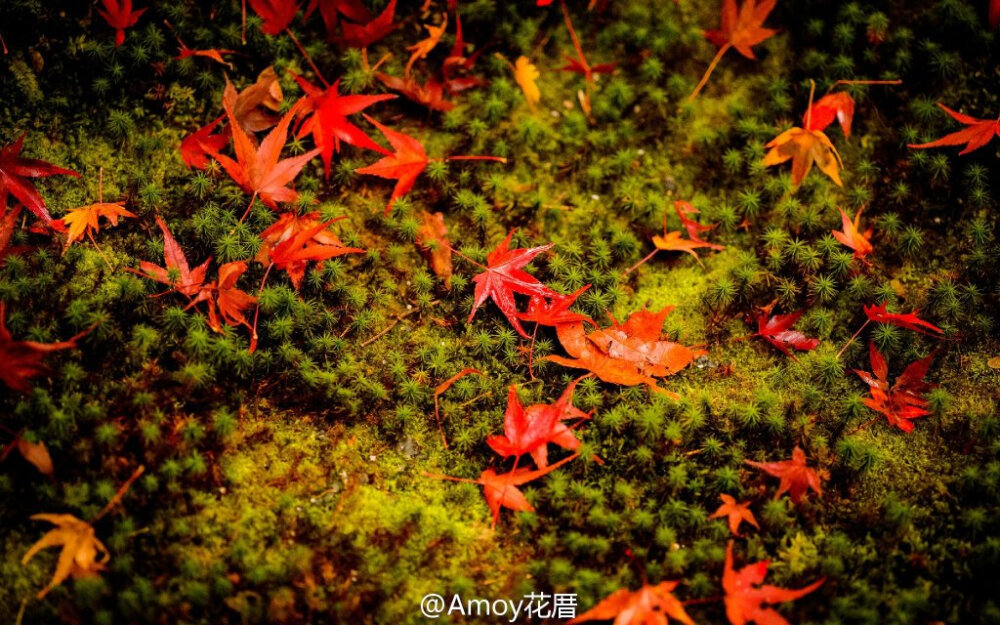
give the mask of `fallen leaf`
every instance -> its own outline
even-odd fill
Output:
[[[442,22],[437,26],[433,26],[425,23],[424,27],[428,32],[428,37],[407,48],[411,53],[404,70],[404,77],[408,79],[413,65],[416,61],[424,58],[438,45],[446,30],[448,21],[448,13],[442,13]]]
[[[50,372],[43,362],[44,356],[55,351],[75,348],[77,340],[83,336],[86,332],[80,334],[66,341],[46,344],[33,341],[14,341],[6,325],[6,302],[0,300],[0,361],[3,365],[0,369],[0,379],[10,388],[15,391],[26,393],[32,389],[27,379]]]
[[[735,536],[739,537],[739,526],[745,521],[754,527],[760,529],[756,519],[749,507],[749,502],[737,503],[734,497],[727,494],[720,494],[720,499],[724,502],[708,519],[726,518],[731,532]]]
[[[446,287],[450,289],[453,270],[452,263],[452,253],[450,241],[447,237],[447,230],[442,212],[437,212],[432,214],[423,209],[420,214],[421,223],[416,232],[416,243],[427,258],[431,268],[435,275],[442,279]]]
[[[763,311],[757,320],[758,328],[756,335],[763,338],[785,354],[793,358],[792,350],[809,351],[815,348],[820,343],[819,339],[806,337],[803,333],[791,329],[801,316],[803,312],[770,316],[768,311]]]
[[[871,397],[864,399],[865,405],[886,417],[890,424],[906,432],[910,432],[915,428],[911,420],[930,414],[924,394],[933,387],[924,381],[934,356],[933,354],[909,364],[890,387],[888,380],[888,363],[872,342],[869,347],[872,372],[853,370],[870,387]]]
[[[276,35],[285,30],[294,18],[299,8],[298,0],[249,0],[250,5],[262,20],[261,31],[268,35]]]
[[[532,64],[529,58],[522,55],[515,62],[513,66],[514,79],[524,94],[526,101],[532,106],[540,102],[541,92],[537,84],[540,73],[536,66]]]
[[[135,218],[137,216],[124,208],[124,201],[112,203],[100,202],[85,206],[70,209],[66,215],[53,223],[55,229],[60,230],[65,226],[67,234],[65,245],[66,251],[76,241],[81,240],[85,234],[93,238],[94,233],[99,232],[99,217],[105,217],[112,226],[117,226],[119,217]]]
[[[850,136],[853,117],[855,109],[855,100],[846,92],[838,92],[831,94],[827,94],[814,103],[810,109],[803,115],[803,129],[823,132],[834,120],[838,120],[845,138]]]
[[[786,131],[764,146],[771,149],[764,158],[764,166],[774,166],[792,159],[792,181],[794,189],[799,186],[811,169],[814,163],[825,174],[839,186],[843,186],[839,173],[843,166],[839,153],[823,132],[795,127]]]
[[[623,588],[614,592],[591,609],[570,621],[568,625],[595,620],[614,620],[614,625],[669,625],[670,617],[686,625],[695,625],[686,612],[682,603],[672,594],[678,585],[676,581],[665,581],[656,585],[644,584],[637,592]]]
[[[273,67],[269,66],[259,74],[256,82],[239,93],[227,78],[223,96],[223,106],[230,111],[243,129],[248,133],[260,132],[276,125],[281,117],[276,114],[280,109],[284,96]]]
[[[869,321],[893,325],[918,332],[924,334],[935,334],[942,335],[945,333],[940,328],[918,317],[919,309],[907,314],[893,313],[887,313],[887,302],[883,301],[880,305],[876,305],[864,306],[863,309]]]
[[[1000,118],[994,120],[988,119],[980,119],[956,112],[938,102],[939,107],[957,121],[968,127],[931,142],[920,144],[909,144],[908,148],[921,149],[967,144],[959,154],[964,155],[981,148],[988,144],[994,136],[1000,135]]]
[[[853,257],[867,263],[866,257],[874,250],[870,240],[873,231],[870,227],[866,232],[861,233],[859,229],[859,225],[862,209],[858,210],[853,221],[850,218],[843,210],[838,207],[840,213],[842,218],[842,225],[843,231],[833,231],[832,234],[835,239],[854,251]]]
[[[780,479],[779,487],[773,498],[778,499],[783,493],[788,492],[793,503],[798,504],[809,489],[813,490],[818,496],[822,496],[821,481],[824,477],[822,473],[807,466],[805,452],[797,445],[793,450],[792,458],[788,460],[764,463],[745,460],[746,464]]]
[[[45,206],[44,201],[39,193],[28,179],[58,175],[68,175],[80,177],[79,173],[36,159],[23,158],[21,154],[26,133],[20,136],[15,142],[0,149],[0,207],[6,208],[8,193],[21,202],[47,226],[53,221]]]
[[[190,269],[184,253],[160,216],[156,214],[155,218],[164,236],[164,252],[165,268],[146,261],[140,261],[141,275],[166,285],[179,292],[190,297],[197,295],[204,282],[210,258],[193,270]],[[176,280],[172,279],[173,274],[177,276]]]
[[[346,247],[334,233],[328,229],[331,224],[347,217],[341,217],[322,222],[318,219],[319,213],[314,212],[301,216],[291,213],[284,213],[270,226],[260,234],[262,245],[255,260],[267,264],[272,262],[277,269],[286,271],[295,289],[298,290],[309,262],[326,260],[351,253],[364,253],[364,249]]]
[[[144,8],[132,11],[132,0],[101,0],[104,9],[97,8],[97,11],[111,28],[115,29],[115,44],[117,48],[125,41],[125,29],[135,26],[140,16],[148,9]]]
[[[398,25],[394,23],[396,0],[390,0],[383,12],[367,23],[360,24],[343,20],[341,22],[342,33],[340,37],[333,39],[340,45],[363,49],[382,39],[392,32]]]
[[[181,156],[186,167],[204,170],[208,164],[211,153],[220,151],[227,146],[230,138],[226,132],[211,134],[226,115],[219,117],[207,125],[184,137],[181,142],[180,147]]]
[[[61,552],[53,576],[48,585],[37,594],[38,599],[44,598],[47,593],[71,576],[75,578],[93,576],[104,570],[110,555],[107,549],[96,537],[93,527],[88,523],[68,514],[35,514],[30,519],[45,521],[56,526],[30,547],[22,559],[22,565],[26,565],[39,551],[51,547],[61,547]]]
[[[727,617],[732,625],[745,625],[753,622],[759,625],[789,625],[787,620],[775,610],[764,605],[796,600],[818,589],[825,582],[824,578],[798,590],[789,590],[770,585],[762,585],[768,571],[770,561],[766,560],[745,566],[738,571],[733,569],[733,541],[729,540],[727,547],[722,583],[725,594],[724,600]]]

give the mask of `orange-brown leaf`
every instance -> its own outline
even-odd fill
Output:
[[[26,565],[39,551],[51,547],[62,547],[53,576],[49,584],[36,595],[41,600],[48,592],[71,576],[76,578],[96,575],[104,569],[109,557],[109,553],[103,544],[96,537],[93,527],[88,523],[68,514],[38,514],[30,516],[34,520],[46,521],[56,526],[30,547],[22,559],[22,565]]]
[[[792,159],[792,181],[795,188],[800,185],[815,163],[817,167],[839,186],[843,186],[839,173],[843,166],[839,153],[823,132],[796,127],[785,131],[765,146],[770,149],[764,160],[764,166],[774,166]]]
[[[617,590],[591,609],[570,621],[568,625],[595,620],[614,620],[615,625],[668,625],[670,617],[686,625],[695,625],[682,604],[672,593],[678,585],[676,581],[666,581],[656,585],[646,584],[635,592],[624,588]]]
[[[447,230],[442,212],[437,212],[432,214],[424,209],[421,213],[422,224],[418,228],[416,234],[416,242],[426,257],[434,274],[443,280],[447,288],[450,288],[453,269],[452,264],[452,253],[450,241],[447,237]]]

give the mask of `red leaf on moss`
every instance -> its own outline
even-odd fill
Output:
[[[212,133],[224,117],[224,114],[207,125],[184,137],[181,142],[180,149],[182,160],[188,168],[205,169],[212,153],[221,151],[229,142],[229,137],[226,130],[217,135]]]
[[[455,107],[455,103],[444,99],[444,84],[434,78],[430,78],[422,85],[413,78],[403,79],[380,72],[376,72],[375,76],[388,88],[399,92],[408,99],[430,109],[445,112],[450,111]]]
[[[453,274],[451,245],[447,235],[447,230],[442,212],[430,213],[422,209],[421,214],[421,223],[416,232],[416,243],[427,259],[434,274],[443,280],[446,287],[450,289],[452,272]]]
[[[730,46],[734,48],[742,55],[750,59],[755,59],[752,47],[762,42],[776,34],[776,30],[763,27],[763,23],[775,7],[777,0],[763,0],[759,3],[755,0],[745,0],[738,10],[736,0],[724,0],[721,13],[721,21],[720,30],[704,30],[705,37],[719,47]]]
[[[866,406],[884,415],[890,424],[906,432],[911,432],[914,427],[912,420],[930,414],[924,394],[934,386],[923,381],[927,374],[934,355],[929,355],[908,365],[891,387],[888,381],[888,363],[873,343],[869,343],[872,372],[853,370],[870,387],[871,397],[864,399]]]
[[[994,136],[1000,135],[1000,119],[979,119],[952,110],[938,102],[939,107],[957,121],[968,127],[947,135],[937,140],[921,144],[909,144],[908,148],[921,149],[950,146],[955,146],[966,144],[966,146],[959,154],[964,155],[983,147],[989,143]]]
[[[276,35],[285,30],[294,18],[299,8],[298,0],[249,0],[252,9],[262,18],[261,31],[268,35]]]
[[[284,213],[270,226],[259,235],[262,241],[256,260],[265,264],[273,263],[277,269],[286,271],[295,289],[298,290],[309,262],[326,260],[346,254],[357,253],[364,253],[364,249],[346,247],[336,235],[328,229],[331,224],[346,218],[342,217],[322,222],[318,219],[319,213],[314,212],[301,216],[291,213]]]
[[[21,155],[26,132],[13,143],[0,148],[0,207],[6,207],[8,193],[12,195],[47,225],[51,224],[52,218],[45,206],[44,201],[29,179],[57,175],[68,175],[80,177],[79,173],[53,165],[42,160],[25,158]]]
[[[926,334],[936,333],[940,335],[944,334],[943,330],[924,320],[918,317],[919,309],[907,314],[891,313],[887,313],[887,304],[884,300],[881,304],[877,305],[865,306],[864,311],[870,321],[875,322],[894,325],[921,333]]]
[[[747,464],[780,479],[779,487],[773,499],[777,499],[787,491],[794,504],[798,504],[810,488],[819,496],[822,496],[821,485],[821,479],[825,479],[821,473],[807,466],[805,453],[800,447],[795,446],[791,459],[782,461],[763,463],[745,460]]]
[[[310,0],[305,12],[306,19],[318,8],[329,39],[334,38],[340,15],[352,21],[364,24],[372,20],[372,16],[361,0]]]
[[[0,300],[0,364],[0,379],[12,390],[25,393],[31,390],[29,379],[46,373],[50,370],[43,363],[44,356],[55,351],[69,349],[76,347],[76,342],[85,332],[66,341],[46,344],[33,341],[14,341],[6,325],[6,302]]]
[[[768,571],[770,561],[766,560],[745,566],[738,571],[733,569],[733,541],[728,541],[722,583],[725,594],[724,600],[727,617],[732,625],[742,625],[753,623],[760,625],[788,625],[788,621],[777,611],[764,605],[796,600],[816,590],[825,582],[824,578],[798,590],[789,590],[770,585],[762,585]]]
[[[492,299],[514,328],[523,338],[530,338],[519,322],[514,293],[530,296],[550,297],[559,295],[522,269],[539,254],[552,248],[552,243],[539,247],[510,249],[510,242],[515,230],[511,230],[506,237],[487,257],[487,267],[472,279],[475,283],[474,302],[468,318],[467,323],[471,322],[480,306],[488,299]]]
[[[845,137],[849,137],[855,108],[855,101],[848,93],[843,91],[825,95],[813,104],[811,108],[803,116],[803,129],[823,132],[835,119],[839,122]]]
[[[725,494],[720,494],[720,498],[723,502],[709,518],[710,519],[726,518],[730,529],[733,535],[739,537],[739,527],[741,523],[746,522],[759,529],[759,526],[753,513],[749,508],[750,501],[739,503],[731,495]]]
[[[573,312],[569,308],[581,294],[587,291],[592,286],[588,284],[573,293],[566,295],[559,294],[554,291],[545,296],[533,295],[529,301],[527,312],[516,315],[519,320],[533,322],[539,325],[555,327],[564,324],[570,324],[580,322],[587,323],[596,327],[596,323],[589,317],[580,313]]]
[[[833,237],[838,241],[854,251],[853,257],[867,263],[866,257],[874,250],[870,240],[873,231],[871,227],[863,233],[860,232],[859,226],[862,210],[858,209],[853,222],[843,209],[838,208],[842,218],[842,231],[832,231]]]
[[[320,151],[326,177],[330,177],[330,167],[333,153],[340,151],[341,142],[386,154],[387,150],[375,142],[363,131],[348,120],[347,116],[361,112],[368,107],[378,102],[395,99],[395,95],[388,94],[376,95],[341,95],[338,91],[339,80],[326,89],[321,89],[293,72],[289,72],[306,94],[296,114],[301,120],[296,136],[300,138],[312,133],[314,143]]]
[[[802,332],[790,329],[801,316],[802,312],[780,315],[769,316],[769,311],[763,311],[757,320],[758,328],[756,335],[763,338],[785,354],[793,358],[792,350],[809,351],[815,348],[820,343],[819,339],[806,337]]]
[[[361,49],[365,48],[382,39],[392,32],[398,25],[394,23],[396,0],[390,0],[383,12],[373,19],[363,24],[356,23],[345,20],[341,21],[342,35],[334,39],[338,44]]]
[[[257,302],[256,298],[237,288],[236,284],[238,280],[247,269],[247,263],[243,261],[235,261],[223,265],[219,267],[217,280],[209,283],[201,288],[198,295],[186,308],[190,308],[201,302],[206,302],[208,311],[209,327],[216,332],[222,332],[222,323],[232,326],[244,325],[252,331],[252,327],[243,315],[243,311]]]
[[[166,267],[160,267],[150,262],[140,261],[141,275],[169,286],[180,293],[190,297],[196,295],[203,285],[210,259],[191,271],[182,249],[172,235],[164,221],[157,215],[155,219],[164,236],[164,258]],[[177,276],[176,281],[172,279],[172,274]]]
[[[120,46],[125,40],[125,29],[132,27],[137,23],[138,18],[148,9],[144,8],[132,11],[132,0],[101,0],[104,7],[103,10],[98,7],[97,11],[107,23],[111,27],[115,29],[115,43],[116,47]]]

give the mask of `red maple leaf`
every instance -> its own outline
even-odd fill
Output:
[[[0,207],[6,207],[8,193],[12,195],[47,225],[51,224],[52,218],[48,212],[42,197],[28,179],[58,175],[81,176],[77,172],[61,168],[41,160],[25,158],[20,155],[25,137],[25,132],[13,143],[0,148]]]
[[[140,261],[140,268],[142,272],[135,273],[169,286],[174,290],[190,297],[197,295],[204,282],[210,258],[194,269],[190,269],[184,253],[160,216],[156,214],[155,219],[164,236],[164,252],[165,268],[146,261]]]
[[[866,257],[874,250],[870,240],[873,231],[871,227],[863,233],[859,229],[860,218],[862,210],[858,210],[853,221],[842,209],[838,207],[840,213],[842,218],[842,225],[843,231],[832,231],[833,237],[838,241],[854,251],[853,257],[862,261],[868,264]]]
[[[294,18],[299,8],[298,0],[249,0],[251,7],[262,18],[261,31],[268,35],[276,35],[285,30]]]
[[[853,370],[870,388],[871,396],[863,401],[868,407],[884,415],[891,424],[906,432],[911,432],[914,427],[912,420],[930,414],[924,394],[934,386],[923,381],[927,374],[934,355],[929,355],[908,365],[891,386],[888,381],[888,363],[872,342],[870,345],[870,359],[872,372]]]
[[[728,524],[732,534],[739,537],[739,527],[742,522],[746,522],[759,529],[756,519],[749,507],[749,501],[740,503],[736,502],[735,498],[727,494],[720,494],[720,499],[724,502],[708,519],[727,518]]]
[[[334,40],[340,45],[363,49],[382,39],[392,32],[398,25],[394,23],[396,0],[390,0],[383,12],[373,19],[363,24],[356,23],[345,20],[341,22],[342,35]]]
[[[430,109],[445,112],[450,111],[455,107],[455,103],[444,99],[444,84],[433,78],[429,78],[426,83],[421,84],[411,77],[404,79],[392,76],[378,71],[375,76],[388,88],[399,92],[408,99]]]
[[[386,216],[390,213],[394,202],[410,190],[419,176],[431,161],[474,160],[489,160],[506,163],[506,158],[490,156],[451,156],[440,159],[429,159],[423,146],[417,139],[386,127],[367,115],[363,116],[380,130],[395,151],[373,164],[354,170],[358,173],[373,175],[388,179],[396,179],[396,183],[385,211]]]
[[[579,296],[588,290],[591,286],[589,284],[568,295],[559,294],[554,291],[545,296],[532,295],[526,312],[516,314],[518,320],[533,322],[539,325],[553,327],[565,324],[584,322],[596,327],[592,319],[586,315],[574,312],[569,309]]]
[[[320,151],[326,177],[330,177],[330,167],[333,153],[340,151],[341,142],[387,154],[387,150],[375,142],[363,131],[348,120],[346,116],[358,113],[378,102],[394,99],[395,95],[388,94],[378,95],[340,95],[338,91],[339,79],[326,89],[321,89],[293,72],[289,72],[306,94],[298,110],[297,114],[301,120],[296,137],[301,138],[308,134],[312,134],[314,143]]]
[[[989,23],[991,28],[995,29],[1000,23],[1000,0],[990,0],[989,9]]]
[[[849,137],[855,108],[855,101],[847,92],[839,92],[831,94],[827,94],[814,103],[803,116],[803,129],[817,131],[823,131],[836,119],[839,123],[845,137]]]
[[[920,149],[967,144],[965,148],[959,154],[964,155],[987,145],[994,136],[1000,135],[1000,116],[995,120],[975,118],[952,110],[938,102],[938,106],[946,112],[957,121],[968,127],[931,142],[920,144],[908,144],[909,148]]]
[[[0,210],[4,211],[2,217],[0,217],[0,267],[3,267],[7,256],[18,254],[27,249],[27,246],[10,246],[10,241],[16,229],[17,221],[21,211],[22,207],[19,203],[8,211],[4,205],[0,203]]]
[[[29,378],[47,373],[49,370],[42,361],[45,355],[52,352],[76,347],[76,341],[86,334],[88,330],[66,341],[46,344],[33,341],[14,341],[6,325],[6,302],[0,300],[0,360],[3,364],[0,368],[0,379],[12,390],[25,393],[31,390]]]
[[[262,245],[255,260],[267,264],[272,264],[280,270],[286,271],[295,289],[298,290],[309,262],[325,260],[351,253],[364,253],[364,249],[346,247],[334,233],[328,230],[329,225],[346,217],[341,217],[322,222],[318,218],[320,213],[314,212],[301,216],[291,213],[284,213],[269,227],[261,233]]]
[[[534,508],[524,495],[517,487],[538,479],[576,458],[579,455],[575,453],[542,469],[532,470],[523,467],[503,474],[497,474],[494,469],[488,468],[475,480],[454,477],[426,472],[423,474],[429,477],[454,481],[479,484],[483,487],[484,496],[492,513],[491,529],[496,526],[502,508],[507,508],[515,511],[534,512]]]
[[[627,386],[646,384],[655,391],[676,395],[657,386],[656,378],[672,375],[689,365],[695,358],[707,352],[703,350],[693,350],[678,343],[660,340],[664,320],[674,307],[668,306],[657,312],[642,310],[632,313],[624,324],[620,324],[611,316],[612,326],[586,333],[582,322],[557,325],[557,335],[562,346],[572,358],[552,355],[545,359],[570,367],[586,369],[604,381]]]
[[[182,139],[180,149],[182,160],[188,168],[205,169],[208,163],[210,154],[221,151],[229,142],[228,130],[215,134],[211,134],[225,116],[221,116],[208,124],[200,128]]]
[[[793,450],[792,459],[776,462],[762,463],[746,460],[747,464],[780,479],[779,487],[773,499],[778,499],[783,493],[788,492],[794,504],[798,504],[809,489],[815,491],[818,496],[822,496],[821,485],[823,474],[807,466],[805,452],[797,446]]]
[[[125,40],[125,29],[132,27],[137,23],[138,18],[148,9],[144,8],[132,11],[132,0],[101,0],[105,9],[97,9],[99,13],[107,23],[111,27],[115,29],[115,43],[116,47],[120,46]]]
[[[764,310],[757,320],[758,330],[755,336],[759,336],[765,339],[785,354],[795,359],[790,350],[795,349],[801,351],[809,351],[815,348],[821,342],[816,338],[808,338],[801,332],[790,329],[801,316],[802,312],[780,315],[769,316],[769,310]]]
[[[219,267],[217,280],[202,286],[196,298],[190,302],[186,308],[190,308],[201,302],[207,302],[209,326],[215,332],[222,332],[222,323],[232,326],[243,325],[252,330],[251,326],[244,316],[242,311],[253,305],[258,300],[236,287],[237,281],[247,269],[247,263],[243,261],[233,261]]]
[[[189,48],[181,42],[178,56],[172,57],[176,60],[181,60],[192,57],[201,57],[213,60],[232,69],[232,64],[224,60],[222,54],[234,54],[235,50],[221,49],[193,49]]]
[[[365,23],[371,21],[372,17],[369,11],[360,0],[310,0],[305,12],[306,19],[318,8],[320,14],[329,38],[334,38],[340,14],[354,22]]]
[[[246,192],[254,194],[241,220],[245,219],[258,196],[269,208],[276,209],[278,202],[294,202],[298,196],[296,192],[286,186],[295,178],[307,162],[322,151],[317,148],[298,156],[279,160],[287,137],[287,129],[298,108],[298,102],[281,119],[256,149],[228,106],[226,110],[234,142],[235,160],[216,151],[211,153],[238,185]]]
[[[670,617],[686,625],[695,625],[686,612],[682,603],[672,594],[678,585],[677,581],[666,581],[656,585],[646,584],[636,592],[623,588],[614,592],[591,609],[570,621],[568,625],[595,620],[614,620],[615,625],[668,625]]]
[[[587,60],[570,18],[565,2],[561,2],[561,6],[564,16],[565,23],[569,32],[573,46],[577,56],[575,59],[567,55],[563,55],[568,64],[560,69],[563,71],[570,71],[583,75],[588,85],[593,83],[594,74],[611,73],[617,64],[613,63],[601,64],[592,67]]]
[[[480,306],[490,297],[519,334],[525,338],[530,338],[519,322],[514,294],[545,297],[559,296],[555,292],[522,269],[539,254],[552,248],[552,243],[539,247],[510,249],[511,239],[515,231],[511,230],[506,237],[487,257],[487,265],[482,272],[473,278],[475,284],[474,301],[467,323],[471,322]]]
[[[891,313],[887,313],[887,304],[884,300],[881,304],[877,305],[865,306],[864,310],[869,322],[875,322],[893,325],[925,334],[937,333],[943,336],[943,330],[924,320],[918,317],[919,309],[907,314]]]
[[[764,605],[796,600],[816,590],[825,582],[825,577],[801,589],[789,590],[770,585],[762,585],[768,571],[770,561],[766,560],[745,566],[738,571],[733,569],[733,541],[728,541],[722,583],[725,594],[724,600],[727,617],[732,625],[744,625],[750,623],[761,625],[789,625],[787,620],[775,610]]]
[[[504,417],[504,435],[489,435],[486,440],[488,446],[504,458],[530,454],[539,468],[547,467],[547,444],[553,443],[570,450],[577,450],[581,444],[568,426],[561,422],[571,419],[589,419],[590,415],[581,411],[572,405],[572,396],[579,378],[570,384],[559,399],[554,404],[535,404],[525,408],[518,397],[514,385],[509,388],[507,408]]]

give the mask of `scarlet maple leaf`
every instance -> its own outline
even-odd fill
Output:
[[[445,112],[450,111],[455,107],[455,103],[444,99],[444,84],[434,78],[430,78],[422,85],[413,78],[403,79],[380,72],[374,75],[388,88],[399,92],[408,99],[430,109]]]
[[[299,194],[286,186],[295,178],[308,161],[320,153],[320,147],[295,157],[279,160],[287,137],[287,129],[298,108],[297,103],[281,119],[277,126],[269,132],[256,150],[248,136],[240,126],[230,108],[226,107],[226,113],[229,118],[237,161],[216,151],[211,154],[218,161],[237,184],[246,192],[254,194],[241,220],[245,219],[257,197],[268,207],[276,210],[278,202],[294,202]]]
[[[764,158],[764,166],[774,166],[792,159],[792,181],[794,189],[799,186],[811,169],[814,163],[825,174],[839,186],[843,185],[838,171],[844,167],[839,154],[824,132],[794,127],[782,133],[764,147],[771,149]]]
[[[359,23],[366,23],[372,20],[372,15],[360,0],[310,0],[305,12],[306,19],[318,8],[329,38],[334,38],[340,15]]]
[[[936,333],[943,336],[943,330],[924,320],[918,317],[919,309],[907,314],[893,313],[887,313],[887,304],[884,300],[881,304],[866,306],[863,309],[869,321],[893,325],[925,334]]]
[[[836,119],[839,123],[845,137],[849,137],[855,108],[855,100],[845,91],[826,95],[812,105],[803,116],[803,128],[808,130],[823,131]]]
[[[392,32],[398,25],[394,23],[396,0],[390,0],[383,12],[373,19],[363,24],[354,23],[346,20],[341,21],[342,35],[335,40],[338,44],[361,49],[365,48],[382,39]]]
[[[210,258],[194,269],[190,269],[184,253],[160,216],[156,214],[155,218],[164,236],[164,257],[166,268],[160,267],[150,262],[140,261],[141,275],[148,278],[167,285],[172,289],[190,297],[195,296],[200,290],[205,279]]]
[[[120,46],[125,40],[125,29],[132,27],[137,23],[138,18],[148,9],[144,8],[132,11],[132,0],[101,0],[105,10],[97,9],[99,13],[107,23],[111,27],[115,29],[115,43],[116,47]]]
[[[515,231],[511,230],[506,237],[487,257],[487,265],[482,272],[473,278],[475,284],[474,301],[467,323],[471,322],[480,306],[490,297],[519,334],[525,338],[529,338],[518,319],[514,294],[518,293],[522,295],[548,297],[559,295],[522,269],[539,254],[552,248],[553,242],[539,247],[510,249],[510,242]]]
[[[832,231],[832,235],[837,241],[854,250],[853,257],[868,263],[866,257],[874,250],[870,240],[873,231],[870,227],[866,232],[861,233],[859,229],[860,216],[863,210],[857,212],[853,221],[850,218],[843,210],[838,207],[840,213],[842,218],[842,225],[843,231]]]
[[[8,194],[12,195],[48,226],[53,221],[45,206],[44,200],[28,179],[56,175],[69,175],[80,177],[79,173],[52,165],[44,161],[20,157],[26,132],[13,143],[0,148],[0,208],[5,208]]]
[[[380,130],[395,151],[373,164],[354,170],[358,173],[374,175],[387,179],[397,180],[385,211],[386,216],[390,213],[394,202],[408,192],[431,160],[439,161],[464,160],[490,160],[506,163],[506,158],[490,156],[451,156],[440,159],[429,159],[422,144],[416,139],[400,132],[395,131],[381,124],[367,115],[363,116]]]
[[[216,332],[222,333],[222,322],[231,326],[243,325],[252,331],[252,327],[243,315],[243,311],[253,305],[258,300],[236,287],[237,281],[247,269],[247,263],[243,261],[233,261],[219,267],[217,280],[202,286],[197,296],[186,308],[190,308],[201,302],[206,302],[208,311],[209,327]]]
[[[256,259],[259,263],[272,264],[280,270],[286,271],[295,289],[298,290],[309,262],[325,260],[351,253],[364,253],[363,249],[346,247],[334,233],[328,230],[330,224],[346,218],[335,218],[324,222],[318,221],[319,213],[313,212],[300,217],[293,213],[282,214],[273,224],[261,233],[262,244]]]
[[[657,312],[642,310],[632,313],[624,324],[620,324],[612,317],[612,326],[586,334],[582,322],[557,326],[557,335],[562,346],[573,359],[554,355],[545,358],[565,366],[589,370],[606,382],[628,386],[646,384],[655,391],[676,395],[657,386],[656,378],[672,375],[689,365],[694,359],[707,352],[703,350],[694,350],[674,342],[660,340],[663,322],[674,307],[668,306]]]
[[[86,334],[86,331],[66,341],[46,344],[33,341],[14,341],[6,325],[6,302],[0,300],[0,361],[3,365],[0,369],[0,379],[12,390],[25,393],[29,392],[31,387],[27,379],[49,372],[42,360],[46,354],[60,350],[75,348],[77,340]]]
[[[762,463],[746,460],[747,464],[780,479],[779,487],[775,494],[774,499],[778,499],[783,493],[788,492],[793,503],[798,504],[810,488],[819,496],[822,496],[821,485],[822,473],[806,466],[806,453],[797,445],[793,450],[792,459],[776,462]]]
[[[172,58],[176,60],[181,60],[192,57],[200,57],[207,58],[232,69],[232,64],[224,60],[222,54],[234,54],[235,50],[221,49],[192,49],[188,47],[178,38],[180,49],[178,55]]]
[[[276,125],[280,117],[276,113],[281,107],[284,97],[275,69],[269,66],[260,73],[255,83],[238,92],[226,77],[226,86],[223,93],[223,107],[230,109],[242,128],[248,133],[260,132]],[[255,138],[251,135],[251,140],[256,142]]]
[[[501,509],[506,508],[516,511],[535,512],[534,508],[524,495],[517,487],[540,478],[576,458],[579,455],[575,453],[542,469],[532,470],[523,467],[503,474],[498,474],[491,468],[486,469],[477,480],[459,478],[426,472],[423,474],[429,477],[454,481],[480,484],[483,488],[484,496],[492,513],[492,519],[491,528],[495,528]]]
[[[952,110],[938,102],[938,106],[946,112],[957,121],[968,127],[931,142],[920,144],[909,144],[909,148],[920,149],[967,144],[965,148],[959,154],[964,155],[987,145],[994,136],[1000,135],[1000,116],[995,120],[975,118]]]
[[[909,364],[893,385],[888,384],[888,365],[883,355],[877,350],[874,343],[870,343],[870,360],[872,369],[871,373],[860,370],[853,370],[870,387],[871,397],[865,399],[865,404],[872,409],[884,415],[891,424],[906,432],[911,432],[914,427],[912,420],[930,414],[926,408],[927,402],[923,395],[933,387],[924,381],[933,358],[933,354]]]
[[[340,95],[338,91],[339,80],[325,89],[321,89],[293,72],[289,72],[307,95],[302,100],[297,113],[301,121],[296,137],[301,138],[308,134],[312,134],[314,143],[319,149],[326,177],[330,177],[330,167],[333,153],[340,151],[341,142],[387,154],[387,150],[375,142],[359,128],[348,120],[346,116],[358,113],[378,102],[395,99],[396,95]]]
[[[8,211],[4,205],[0,203],[0,211],[4,212],[0,220],[0,267],[4,266],[6,257],[20,253],[26,249],[26,246],[10,246],[10,241],[16,229],[17,221],[21,211],[22,207],[19,203]]]
[[[739,527],[742,522],[746,522],[759,529],[756,519],[749,507],[749,502],[737,503],[735,499],[731,495],[725,494],[720,494],[720,499],[724,502],[708,519],[727,518],[728,524],[732,534],[739,537]]]
[[[569,307],[576,301],[578,297],[589,289],[589,284],[568,295],[559,294],[553,291],[546,296],[532,295],[526,313],[517,313],[516,317],[522,321],[534,322],[539,325],[548,326],[556,326],[580,322],[584,322],[596,327],[596,325],[591,318],[585,315],[571,311]]]
[[[181,158],[188,168],[205,169],[209,161],[210,153],[221,151],[229,142],[229,137],[225,131],[218,134],[211,134],[225,116],[224,115],[183,138],[180,145]]]
[[[762,585],[768,571],[770,561],[766,560],[745,566],[738,571],[733,569],[733,541],[728,541],[722,583],[725,594],[724,600],[727,617],[732,625],[744,625],[750,623],[761,625],[788,625],[788,621],[775,610],[763,605],[792,601],[800,598],[816,590],[825,582],[825,577],[805,587],[795,590],[782,589],[771,585]]]
[[[65,227],[67,231],[67,237],[65,245],[66,250],[76,241],[81,240],[85,233],[93,241],[93,234],[99,231],[99,218],[103,216],[110,222],[112,226],[116,226],[120,217],[136,218],[136,215],[124,208],[124,201],[112,203],[100,202],[85,206],[70,209],[67,215],[60,219],[53,222],[53,227],[60,231]]]
[[[261,31],[269,35],[276,35],[285,30],[294,18],[299,8],[298,0],[249,0],[252,8],[262,19]]]
[[[791,329],[801,316],[802,312],[780,315],[769,316],[769,311],[764,310],[757,319],[758,329],[756,335],[765,339],[782,352],[790,357],[795,358],[791,352],[792,348],[801,351],[809,351],[813,349],[820,343],[819,339],[806,337],[803,333]]]
[[[450,289],[452,270],[452,253],[450,242],[447,237],[447,230],[442,212],[437,212],[432,214],[424,210],[421,214],[421,224],[416,231],[416,243],[427,258],[434,274],[443,280],[446,287]]]
[[[678,585],[676,581],[666,581],[656,585],[646,584],[636,592],[623,588],[614,592],[591,609],[570,621],[568,625],[595,620],[614,620],[614,625],[668,625],[670,617],[686,625],[695,625],[686,612],[681,602],[672,594]]]
[[[514,385],[509,388],[507,408],[504,417],[504,435],[489,435],[486,440],[488,446],[504,458],[530,454],[539,468],[544,468],[547,464],[547,444],[554,443],[566,449],[575,450],[582,444],[562,421],[570,419],[589,419],[589,415],[572,406],[572,396],[579,378],[570,384],[555,404],[535,404],[525,408],[518,397]]]

